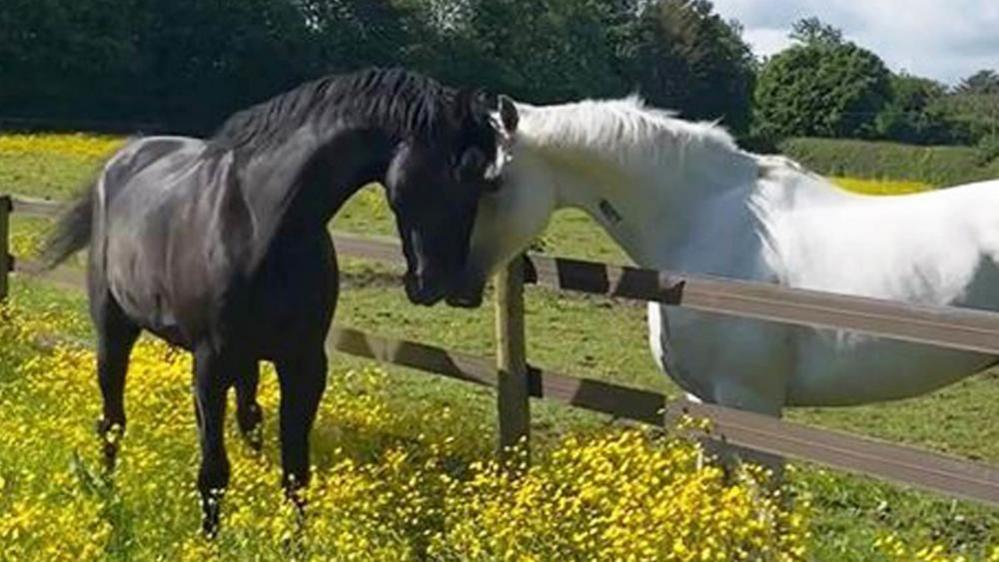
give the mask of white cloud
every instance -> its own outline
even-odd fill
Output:
[[[715,9],[724,17],[738,19],[745,27],[745,37],[759,56],[773,54],[790,44],[787,35],[793,22],[805,17],[815,16],[843,30],[849,39],[879,54],[894,71],[905,70],[914,74],[927,76],[952,84],[982,68],[999,69],[999,0],[714,0]]]

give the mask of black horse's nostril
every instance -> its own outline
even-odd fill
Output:
[[[448,293],[448,287],[441,279],[434,277],[422,276],[406,274],[404,281],[405,290],[408,298],[412,303],[425,306],[431,306],[437,303],[446,297]]]
[[[485,286],[484,276],[471,271],[468,271],[463,274],[451,293],[448,295],[447,302],[451,307],[466,308],[476,308],[482,305]]]
[[[448,297],[446,302],[450,307],[471,309],[480,307],[483,301],[482,295],[459,295],[455,294]]]

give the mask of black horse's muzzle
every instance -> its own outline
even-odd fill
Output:
[[[418,275],[407,272],[404,276],[403,280],[407,297],[412,303],[423,306],[433,306],[448,296],[451,284],[447,282],[447,277],[442,275],[429,276],[427,275]]]
[[[481,275],[474,272],[470,272],[466,271],[461,277],[456,285],[447,298],[447,305],[458,308],[477,308],[482,305],[485,287],[485,278]]]

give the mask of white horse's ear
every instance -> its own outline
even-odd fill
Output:
[[[510,97],[501,94],[499,97],[499,110],[501,121],[508,134],[513,135],[517,130],[519,123],[519,115],[514,102]]]
[[[511,150],[515,142],[515,133],[519,123],[519,116],[518,111],[512,99],[503,95],[498,95],[496,109],[489,115],[492,125],[497,134],[496,157],[486,170],[484,176],[486,180],[494,180],[500,177],[504,168],[510,161],[512,157]]]

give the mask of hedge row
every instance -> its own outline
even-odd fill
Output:
[[[884,142],[814,138],[792,138],[781,143],[778,147],[781,152],[819,173],[829,175],[879,179],[920,181],[938,186],[949,186],[981,180],[999,178],[999,159],[983,163],[982,153],[974,147],[944,146],[927,147]]]

